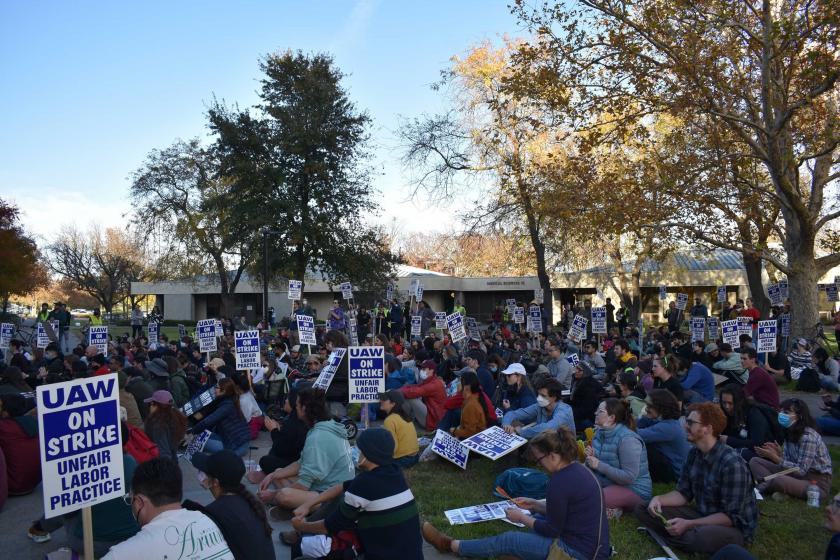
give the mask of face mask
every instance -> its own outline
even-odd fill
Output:
[[[778,421],[780,425],[784,428],[789,428],[793,423],[793,421],[788,413],[780,412],[778,415]]]
[[[421,380],[426,380],[429,376],[429,375],[425,370],[421,370],[419,373],[419,376]]]
[[[498,368],[497,366],[490,366],[489,369],[492,372],[497,372]]]
[[[549,399],[541,395],[538,395],[536,399],[537,401],[538,406],[543,407],[547,407],[550,403]]]

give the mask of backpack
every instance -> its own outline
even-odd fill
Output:
[[[821,389],[820,379],[816,371],[811,368],[804,368],[801,372],[796,384],[796,391],[813,392],[817,392]]]
[[[125,451],[130,455],[140,464],[154,458],[158,458],[160,454],[158,447],[143,431],[129,424],[126,424],[128,428],[128,439],[124,445]]]
[[[326,557],[327,560],[351,560],[363,558],[363,547],[356,531],[352,530],[343,530],[331,536],[331,548],[330,552]]]
[[[517,467],[508,469],[501,473],[495,480],[495,486],[503,488],[509,496],[518,497],[527,497],[535,499],[544,499],[546,496],[546,490],[549,479],[547,475],[540,471],[534,469]],[[500,497],[505,497],[500,494],[494,491],[494,494]]]

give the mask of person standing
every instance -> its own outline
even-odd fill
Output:
[[[345,322],[344,311],[338,300],[333,300],[333,306],[328,315],[328,323],[330,330],[338,330],[343,332],[345,328]]]
[[[702,304],[701,299],[697,296],[694,300],[694,304],[691,308],[689,313],[692,318],[696,317],[704,319],[708,317],[708,311],[706,305]]]
[[[607,331],[610,332],[616,324],[615,311],[616,309],[610,298],[606,298],[606,303],[605,305],[607,317]]]
[[[634,513],[641,523],[659,534],[671,546],[693,553],[711,554],[728,544],[743,545],[752,541],[758,521],[758,511],[752,486],[752,477],[746,464],[736,451],[722,442],[719,437],[726,425],[726,418],[719,406],[712,402],[690,405],[686,425],[687,439],[693,446],[687,457],[676,489],[663,495],[654,496],[647,505],[639,504]],[[660,516],[668,522],[664,524]]]
[[[133,305],[130,318],[132,330],[132,339],[139,337],[142,333],[143,318],[143,314],[138,304]]]

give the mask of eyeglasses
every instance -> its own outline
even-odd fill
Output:
[[[122,498],[125,504],[129,506],[133,505],[134,497],[133,495],[129,493],[130,494],[125,494]]]
[[[689,419],[691,418],[685,418],[687,419],[685,421],[688,426],[696,425],[694,424],[702,425],[702,422],[695,420]]]
[[[544,454],[544,455],[540,457],[535,459],[535,462],[539,464],[544,458],[548,456],[548,454]]]

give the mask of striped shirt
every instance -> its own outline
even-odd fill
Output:
[[[324,521],[329,534],[335,534],[342,530],[356,529],[368,560],[392,560],[397,557],[401,560],[423,560],[422,543],[417,504],[400,468],[393,464],[360,473],[355,479],[344,483],[344,498],[338,509]]]

